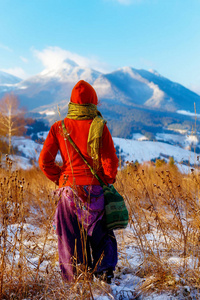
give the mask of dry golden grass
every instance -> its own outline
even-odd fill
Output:
[[[131,163],[119,172],[115,186],[124,197],[130,213],[130,226],[132,234],[128,241],[134,244],[141,256],[142,263],[133,270],[128,269],[129,263],[125,255],[122,264],[127,267],[128,271],[144,279],[138,287],[138,293],[142,294],[149,293],[153,291],[178,290],[180,286],[187,285],[199,288],[200,269],[199,258],[200,234],[199,235],[200,221],[199,188],[200,180],[200,174],[194,171],[187,175],[181,174],[175,166],[164,165],[157,167],[150,165],[143,165],[135,166]],[[93,299],[94,291],[96,295],[104,293],[114,300],[112,293],[97,282],[92,281],[92,276],[84,269],[77,270],[76,282],[71,284],[62,282],[59,269],[56,242],[56,238],[52,231],[52,220],[56,207],[56,200],[54,196],[55,185],[48,180],[37,167],[27,170],[12,171],[12,165],[8,157],[5,168],[1,168],[0,179],[0,299],[67,299],[86,299]],[[126,241],[119,243],[119,251],[125,254]],[[120,237],[121,232],[116,235]]]
[[[39,170],[34,168],[28,171],[18,170],[12,172],[12,162],[7,158],[5,169],[1,169],[0,184],[0,225],[1,247],[0,276],[0,298],[5,299],[12,299],[10,298],[22,299],[29,295],[36,297],[38,291],[50,288],[46,286],[45,279],[46,273],[51,277],[55,277],[53,281],[57,281],[54,270],[52,273],[52,268],[55,263],[56,250],[48,252],[49,245],[52,238],[50,234],[51,228],[51,220],[55,210],[55,203],[52,191],[54,187],[50,184]],[[51,262],[45,267],[41,264],[45,261]]]
[[[147,165],[136,166],[130,162],[123,170],[119,172],[116,187],[125,198],[130,212],[130,226],[132,227],[140,253],[142,253],[143,261],[139,268],[135,270],[135,274],[145,279],[144,283],[139,287],[140,291],[146,292],[171,290],[175,291],[182,285],[188,285],[199,289],[199,284],[200,266],[199,262],[200,244],[200,217],[199,192],[200,174],[193,169],[189,175],[180,173],[176,166],[165,165],[158,167]]]
[[[56,209],[57,199],[54,194],[56,186],[48,180],[38,168],[34,167],[28,171],[20,170],[13,170],[12,161],[7,157],[5,168],[1,168],[0,179],[0,299],[67,299],[93,299],[93,292],[109,294],[108,290],[92,280],[92,274],[88,272],[85,266],[76,265],[76,277],[75,282],[71,283],[63,282],[61,276],[58,264],[57,239],[52,227],[52,220]],[[110,295],[111,300],[113,295]]]

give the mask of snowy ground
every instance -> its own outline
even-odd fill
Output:
[[[197,160],[198,155],[191,151],[187,150],[188,146],[192,143],[197,145],[198,141],[195,136],[185,136],[174,134],[157,134],[157,138],[158,142],[151,141],[147,141],[143,135],[139,134],[134,134],[132,139],[126,139],[114,137],[113,139],[115,144],[115,146],[119,146],[122,156],[125,161],[133,161],[137,160],[140,164],[141,163],[154,159],[159,158],[167,160],[172,155],[179,168],[183,172],[188,172],[188,167],[191,165],[198,164]],[[24,137],[13,137],[12,142],[13,146],[18,148],[24,158],[17,157],[18,162],[22,168],[27,168],[27,166],[31,164],[31,159],[37,164],[40,152],[42,148],[42,144],[26,138]],[[38,135],[38,139],[45,139],[48,133],[49,132],[39,132]],[[56,160],[61,162],[61,157],[58,153]],[[27,161],[24,161],[26,157]],[[180,163],[184,161],[184,164]],[[176,145],[178,144],[182,147]]]
[[[118,242],[119,254],[119,259],[117,267],[115,273],[115,278],[112,283],[110,291],[116,300],[126,300],[130,299],[145,300],[184,300],[193,299],[195,300],[200,299],[200,295],[199,291],[184,284],[184,282],[180,283],[180,279],[178,275],[176,276],[177,284],[180,284],[180,287],[175,296],[173,293],[167,292],[160,293],[152,290],[151,295],[145,295],[140,289],[138,292],[140,285],[146,281],[136,275],[139,267],[142,265],[143,259],[137,245],[135,241],[135,236],[130,226],[124,230],[116,232]],[[181,267],[184,263],[184,258],[177,258],[175,255],[168,258],[168,264],[177,262],[177,266]],[[157,242],[160,238],[159,235],[155,232],[152,233],[154,234],[146,236],[150,244],[155,242],[155,236],[157,236]],[[107,295],[99,296],[94,299],[107,300],[112,299]]]
[[[123,150],[121,154],[125,156],[125,160],[131,161],[135,161],[136,160],[141,163],[142,162],[150,161],[151,159],[162,158],[166,158],[172,156],[173,156],[175,161],[179,163],[183,161],[187,161],[191,164],[195,164],[197,161],[197,154],[188,150],[182,148],[177,146],[171,145],[166,143],[150,141],[131,140],[120,138],[113,138],[115,145],[120,147],[121,150]]]
[[[108,300],[112,299],[117,300],[128,300],[132,299],[143,300],[175,300],[200,299],[200,296],[195,289],[191,289],[190,287],[183,284],[176,296],[168,292],[163,292],[161,295],[159,292],[153,291],[149,295],[145,295],[139,288],[145,280],[137,276],[138,267],[143,264],[143,259],[136,242],[135,236],[130,226],[124,230],[115,231],[118,243],[119,260],[115,272],[115,277],[112,281],[111,285],[106,284],[96,279],[93,280],[99,285],[98,291],[95,290],[95,284],[92,288],[93,295],[95,300]],[[44,242],[43,232],[35,226],[28,223],[24,224],[23,231],[24,239],[23,243],[25,250],[28,249],[26,254],[27,266],[32,269],[36,269],[38,265],[39,256],[38,252],[43,248]],[[40,266],[40,270],[43,272],[51,266],[50,256],[54,256],[57,250],[57,238],[55,234],[50,233],[45,245],[44,258]],[[17,231],[20,236],[20,228],[18,224],[14,224],[8,228],[9,239],[12,243]],[[60,279],[58,261],[54,267]],[[15,262],[19,259],[18,251],[15,249]],[[170,256],[169,261],[177,260],[177,257]],[[148,238],[149,242],[153,242],[153,236],[149,235]],[[183,258],[179,260],[179,265],[183,264]],[[179,277],[177,275],[177,282],[179,281]],[[12,259],[12,252],[10,257]],[[19,248],[18,244],[16,248]],[[154,233],[155,238],[156,233]],[[61,286],[62,282],[60,282]]]
[[[145,279],[141,278],[136,275],[139,266],[141,266],[143,262],[143,259],[140,252],[135,240],[135,236],[130,226],[126,229],[121,231],[116,231],[116,235],[118,242],[119,255],[119,259],[115,273],[115,277],[113,280],[111,285],[108,285],[94,278],[98,284],[102,285],[102,289],[96,293],[94,289],[92,290],[94,295],[94,300],[110,300],[112,295],[113,299],[118,300],[128,300],[132,299],[143,300],[175,300],[200,299],[200,295],[197,290],[191,288],[183,283],[180,287],[180,290],[178,291],[176,296],[169,292],[164,292],[161,294],[157,291],[151,292],[150,295],[145,295],[139,288],[141,284],[145,282]],[[55,251],[57,246],[56,237],[57,236],[53,235],[49,237],[49,240],[46,246],[46,251],[51,254]],[[176,256],[172,256],[167,260],[170,262],[177,262],[177,265],[183,265],[183,258],[178,258],[178,262]],[[49,264],[49,260],[44,260],[42,264],[40,269],[44,270]],[[153,243],[156,233],[151,236],[147,236],[148,240]],[[35,259],[30,259],[33,265],[37,266],[38,260],[37,256]],[[178,274],[176,278],[178,285],[180,279]],[[110,294],[104,294],[104,287]],[[27,226],[27,230],[31,230],[31,226]],[[55,269],[59,270],[58,263]],[[159,237],[157,234],[157,238],[159,241]],[[42,242],[39,246],[42,247]],[[30,242],[28,245],[30,246]]]
[[[191,145],[197,145],[198,143],[198,139],[196,135],[187,135],[173,134],[157,133],[156,136],[156,140],[161,141],[168,142],[173,145],[180,145],[184,148],[188,149]]]
[[[169,144],[181,147],[185,149],[190,149],[188,148],[192,145],[198,146],[199,141],[198,137],[199,133],[195,134],[189,133],[191,134],[185,134],[175,133],[171,132],[173,133],[157,133],[155,136],[156,141],[165,142],[169,143]],[[135,133],[132,138],[133,140],[142,141],[148,140],[145,136],[139,133]]]
[[[12,138],[12,143],[13,147],[17,147],[19,151],[20,151],[22,155],[21,156],[17,155],[12,155],[10,158],[17,162],[17,166],[23,169],[26,169],[31,167],[33,161],[37,166],[38,162],[39,156],[42,149],[43,145],[42,143],[39,143],[27,138],[23,137],[24,136],[18,137],[16,136]],[[48,133],[49,132],[42,132],[37,134],[39,139],[43,138],[45,139]],[[56,159],[56,161],[62,161],[60,154],[57,154]]]

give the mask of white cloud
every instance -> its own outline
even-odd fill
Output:
[[[16,68],[0,69],[3,71],[10,74],[23,79],[27,77],[27,75],[23,69],[19,67],[14,67]]]
[[[81,67],[86,67],[91,68],[97,70],[101,72],[106,72],[110,69],[108,65],[107,64],[102,62],[96,58],[94,57],[86,58],[88,57],[81,56],[75,53],[73,53],[67,50],[62,49],[58,47],[47,47],[41,51],[34,49],[33,50],[34,55],[42,62],[43,66],[47,69],[54,69],[60,67],[64,65],[64,61],[68,59],[71,60]]]
[[[13,52],[13,50],[7,46],[3,44],[0,43],[0,49],[1,49],[5,50],[9,52]]]
[[[24,63],[28,63],[28,59],[22,56],[20,56],[20,58]]]

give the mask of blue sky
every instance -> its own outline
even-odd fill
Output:
[[[51,68],[61,63],[64,59],[69,58],[81,65],[86,66],[105,72],[109,72],[124,66],[130,66],[134,68],[155,69],[162,75],[172,80],[180,83],[200,93],[200,0],[0,0],[0,69],[24,78],[37,74],[45,68]]]

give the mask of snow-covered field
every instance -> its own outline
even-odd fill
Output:
[[[196,135],[185,135],[175,134],[157,133],[156,136],[156,140],[161,141],[168,142],[173,145],[180,145],[184,148],[186,148],[186,149],[192,145],[197,145],[198,143],[198,139]]]
[[[132,139],[126,139],[114,137],[113,139],[114,141],[115,147],[119,147],[122,156],[125,161],[136,161],[136,160],[140,163],[146,162],[158,158],[163,158],[167,161],[169,157],[173,157],[181,171],[187,172],[188,166],[193,165],[198,163],[198,155],[187,149],[192,144],[197,145],[198,141],[196,136],[186,136],[175,134],[160,134],[162,133],[156,135],[157,140],[161,141],[150,141],[146,140],[144,136],[140,134],[134,134]],[[16,157],[18,162],[22,168],[26,168],[31,165],[31,159],[37,164],[40,152],[42,148],[42,144],[26,138],[24,137],[13,137],[12,142],[13,146],[18,148],[24,158],[20,158],[20,156]],[[43,139],[44,141],[48,133],[49,132],[38,132],[38,139]],[[61,157],[58,153],[56,160],[61,162]],[[186,163],[182,164],[183,160]]]
[[[137,275],[139,268],[143,265],[144,259],[141,254],[138,247],[133,228],[129,226],[125,230],[115,231],[118,243],[118,263],[115,272],[115,276],[110,286],[108,285],[98,279],[94,278],[94,285],[91,286],[92,293],[95,300],[108,300],[112,299],[117,300],[128,300],[132,299],[141,300],[176,300],[199,299],[200,295],[197,290],[190,287],[182,283],[180,290],[177,292],[177,296],[172,296],[171,292],[164,292],[160,293],[151,291],[150,295],[144,293],[140,288],[143,283],[145,283],[146,280]],[[32,269],[32,270],[37,269],[40,255],[40,249],[44,249],[44,258],[40,264],[40,270],[41,274],[51,266],[50,256],[55,256],[57,251],[57,238],[54,232],[48,233],[48,238],[45,243],[44,240],[45,232],[44,232],[36,226],[26,223],[28,224],[24,224],[23,231],[24,239],[23,244],[28,250],[26,254],[26,260],[27,258],[26,266]],[[8,240],[12,242],[16,234],[20,235],[20,225],[14,224],[8,228]],[[184,265],[184,258],[177,258],[176,255],[168,257],[167,263],[177,264],[177,270],[181,269],[181,266]],[[161,241],[159,234],[155,231],[150,234],[146,234],[146,237],[149,243],[154,244],[155,240]],[[54,267],[54,272],[56,273],[61,286],[63,285],[60,274],[58,261]],[[19,254],[17,250],[15,250],[15,264],[19,258]],[[180,279],[178,275],[174,278],[177,280],[177,284],[180,284]],[[32,253],[30,249],[35,249],[37,244],[37,251]],[[99,288],[96,290],[96,285]],[[191,297],[184,296],[185,294]],[[17,243],[17,249],[19,246]]]
[[[188,160],[192,165],[196,162],[197,156],[196,154],[188,150],[179,147],[164,143],[160,142],[146,141],[141,141],[131,140],[119,138],[113,138],[115,145],[117,145],[124,151],[121,153],[125,155],[125,159],[129,161],[133,161],[138,160],[138,162],[143,162],[160,157],[163,158],[168,156],[173,156],[176,162],[180,162],[184,160]]]
[[[175,145],[171,145],[167,143],[150,141],[143,140],[141,136],[139,136],[139,140],[133,140],[118,138],[113,138],[115,146],[119,146],[120,150],[122,151],[121,154],[126,161],[138,161],[139,163],[143,163],[151,160],[155,160],[157,158],[163,159],[164,158],[167,162],[169,157],[173,157],[177,165],[182,172],[188,172],[188,167],[198,163],[197,154],[193,152]],[[186,162],[186,164],[182,164],[182,162]]]

